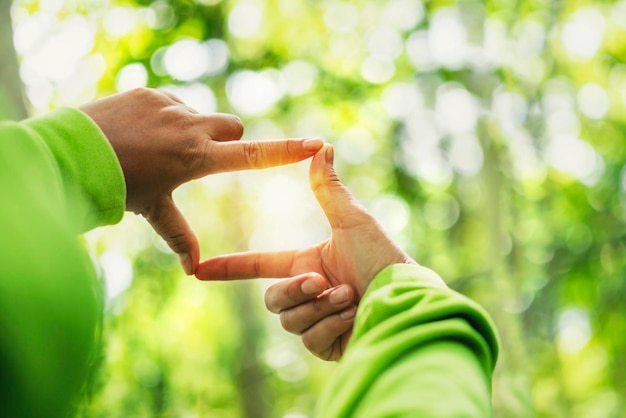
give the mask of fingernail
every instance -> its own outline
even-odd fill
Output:
[[[301,288],[302,292],[308,295],[318,294],[323,290],[321,285],[318,280],[312,279],[308,279],[301,284]]]
[[[331,165],[333,164],[334,158],[334,148],[330,145],[329,145],[326,150],[325,153],[325,158],[327,163]]]
[[[331,303],[336,304],[336,305],[341,304],[347,301],[349,297],[348,292],[348,290],[346,286],[340,286],[331,293],[329,297]]]
[[[357,310],[356,306],[354,306],[350,308],[341,312],[340,311],[339,317],[342,319],[346,320],[353,319],[356,315]]]
[[[324,143],[322,139],[318,138],[308,138],[303,141],[303,149],[307,151],[316,151],[320,149],[323,145]]]
[[[194,273],[193,268],[191,257],[189,254],[185,253],[180,253],[179,255],[179,259],[182,266],[184,270],[187,275],[190,275]]]

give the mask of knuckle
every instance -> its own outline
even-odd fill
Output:
[[[265,305],[268,310],[273,313],[278,314],[280,313],[281,309],[278,305],[277,300],[277,296],[278,288],[274,284],[265,292],[264,299]]]
[[[244,142],[243,151],[245,160],[248,166],[253,167],[259,166],[263,159],[263,151],[260,145],[256,142]]]
[[[310,333],[304,333],[301,338],[303,344],[306,349],[317,356],[320,357],[321,351],[318,345],[319,344],[318,339],[313,337]]]
[[[244,130],[244,126],[243,123],[239,117],[235,115],[229,115],[228,122],[229,120],[229,128],[232,133],[233,138],[240,138],[243,134]]]
[[[184,234],[180,233],[174,235],[166,236],[165,239],[170,248],[176,253],[181,253],[189,251],[189,245]]]
[[[282,311],[279,316],[281,324],[282,327],[288,332],[299,335],[301,332],[295,328],[290,314],[289,311]]]
[[[292,281],[286,288],[286,294],[287,298],[292,305],[293,306],[300,303],[300,287],[298,282],[296,281]]]

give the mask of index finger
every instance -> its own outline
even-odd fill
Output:
[[[200,263],[195,273],[196,277],[201,280],[237,280],[257,278],[282,278],[291,276],[291,270],[295,256],[295,251],[285,251],[272,253],[250,252],[238,253],[214,257]]]
[[[211,154],[206,156],[207,169],[210,173],[225,172],[252,169],[260,169],[283,165],[297,162],[312,156],[323,146],[323,140],[319,138],[302,138],[298,139],[290,138],[286,139],[254,141],[220,142],[215,142],[213,147],[209,148]]]

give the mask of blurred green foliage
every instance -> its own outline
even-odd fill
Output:
[[[439,272],[452,286],[483,304],[495,318],[504,344],[494,383],[495,417],[621,417],[626,407],[625,223],[626,219],[626,2],[584,1],[359,0],[354,2],[289,0],[136,0],[16,0],[12,9],[16,50],[32,115],[139,86],[168,88],[201,112],[233,112],[243,117],[247,140],[289,136],[320,136],[337,147],[336,167],[344,180],[415,259]],[[119,226],[92,231],[85,240],[102,269],[108,295],[101,368],[92,381],[81,414],[90,417],[307,417],[333,367],[307,354],[296,337],[283,333],[276,318],[263,310],[263,283],[201,283],[183,276],[175,258],[141,220],[129,214]],[[232,251],[291,248],[321,241],[329,231],[308,190],[305,162],[288,167],[215,176],[181,187],[174,195],[200,237],[203,257]]]

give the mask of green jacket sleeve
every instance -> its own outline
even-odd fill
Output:
[[[360,304],[351,341],[337,371],[324,391],[318,404],[317,417],[363,417],[482,418],[491,416],[491,378],[498,351],[498,341],[494,326],[484,310],[469,299],[447,288],[433,271],[416,265],[394,265],[383,270],[370,285]]]
[[[0,122],[0,188],[2,195],[0,206],[0,339],[0,417],[65,417],[72,407],[86,378],[97,341],[102,312],[101,288],[89,257],[79,242],[78,232],[100,225],[116,222],[123,216],[125,189],[122,172],[113,150],[99,128],[79,110],[63,109],[43,117],[22,122]]]

